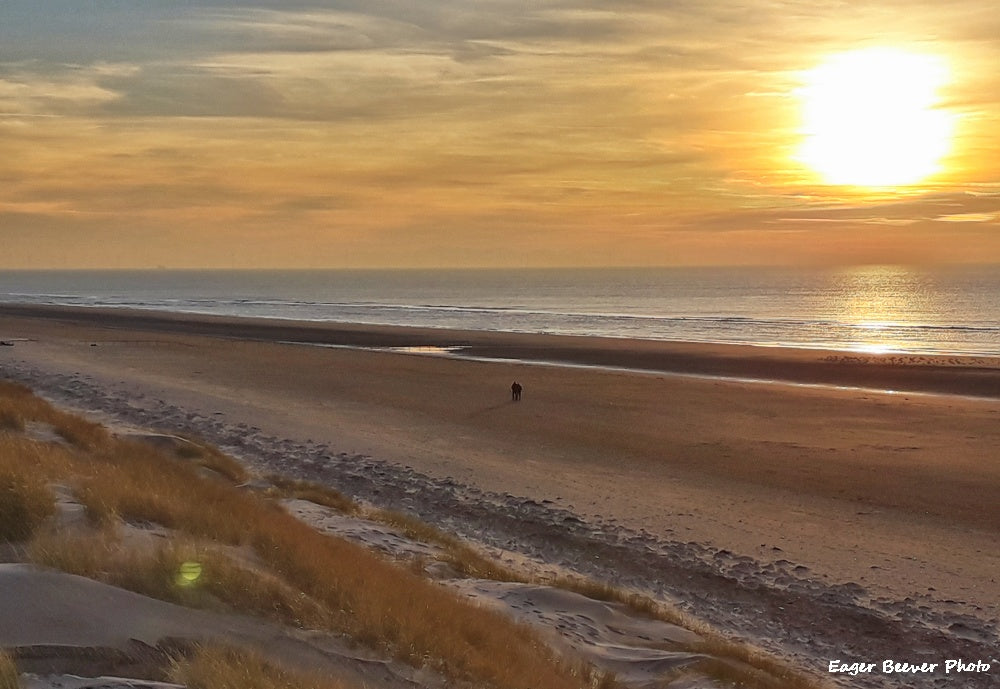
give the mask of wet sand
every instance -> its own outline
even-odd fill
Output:
[[[270,322],[117,312],[0,308],[0,337],[16,346],[0,350],[0,371],[92,411],[203,432],[265,466],[341,484],[343,489],[475,535],[484,543],[655,591],[698,615],[822,670],[824,658],[878,662],[891,653],[901,660],[982,654],[996,648],[1000,565],[1000,395],[997,362],[985,358],[875,356],[817,351]],[[482,361],[291,344],[287,341],[375,347],[461,347],[472,356],[540,359],[649,369],[652,373]],[[925,392],[946,391],[986,398],[727,381],[670,375],[667,371]],[[511,380],[524,384],[523,401],[510,402]],[[873,678],[852,678],[852,685],[882,686]]]

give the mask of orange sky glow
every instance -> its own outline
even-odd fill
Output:
[[[978,262],[1000,260],[1000,15],[987,0],[857,3],[626,0],[609,4],[583,0],[446,0],[403,4],[383,1],[82,3],[59,0],[44,4],[14,0],[0,9],[0,268],[296,268]],[[887,53],[897,56],[827,80],[842,85],[817,94],[823,66]],[[923,103],[908,110],[903,90],[880,102],[881,81],[912,84]],[[865,97],[845,93],[863,74],[876,74]],[[916,65],[902,76],[890,72],[896,62]],[[810,116],[810,103],[833,117]]]

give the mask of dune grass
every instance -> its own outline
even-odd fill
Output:
[[[329,628],[333,618],[321,604],[245,558],[233,557],[217,547],[175,538],[151,548],[124,548],[122,536],[112,527],[107,526],[99,531],[69,535],[52,531],[40,534],[30,543],[29,556],[34,562],[70,573],[98,580],[158,599],[198,608],[239,611],[262,616],[291,626],[314,629]]]
[[[54,497],[45,484],[36,477],[20,472],[10,472],[0,471],[0,541],[19,542],[28,539],[40,525],[54,513],[55,509]]]
[[[25,430],[25,423],[23,417],[15,410],[0,405],[0,432],[11,431],[20,432]]]
[[[468,577],[488,579],[496,581],[528,583],[530,578],[502,565],[494,560],[485,556],[459,539],[413,516],[399,512],[379,509],[366,511],[363,515],[369,519],[380,522],[397,529],[409,538],[428,544],[440,547],[444,553],[442,559],[460,574]]]
[[[24,430],[26,421],[38,422],[50,425],[56,433],[72,446],[87,450],[94,450],[108,445],[112,439],[111,434],[99,424],[88,421],[76,415],[57,409],[37,396],[28,387],[8,381],[0,381],[0,418],[5,419],[0,425],[0,429],[13,430]]]
[[[365,509],[336,490],[313,482],[291,479],[277,475],[269,475],[267,479],[273,488],[267,493],[274,497],[306,500],[348,515],[358,515],[366,519],[379,522],[397,529],[408,538],[439,547],[444,551],[443,561],[452,566],[455,571],[465,576],[503,581],[527,582],[528,578],[484,556],[480,552],[453,536],[413,516],[396,511],[381,509]]]
[[[709,656],[694,666],[706,676],[724,683],[748,689],[823,689],[831,685],[808,676],[762,650],[751,646],[726,639],[713,630],[702,632],[704,640],[691,646],[690,650]]]
[[[184,685],[190,689],[355,689],[354,686],[315,674],[308,674],[290,671],[270,662],[258,653],[242,649],[219,646],[205,646],[197,649],[191,657],[177,660],[169,673],[171,681]]]
[[[271,474],[266,477],[272,488],[267,493],[273,497],[305,500],[347,514],[356,514],[361,511],[360,506],[333,488],[312,482],[293,479],[275,474]]]
[[[266,570],[287,587],[319,603],[329,616],[328,629],[345,632],[362,644],[382,649],[398,659],[417,666],[428,665],[454,679],[481,681],[496,687],[530,686],[536,677],[552,689],[584,686],[574,672],[560,663],[528,629],[500,615],[475,608],[452,593],[354,544],[322,535],[270,503],[217,482],[203,481],[182,465],[153,478],[141,471],[137,476],[124,466],[104,467],[100,475],[86,483],[80,499],[102,514],[158,523],[191,535],[213,539],[222,543],[251,546]],[[167,563],[130,562],[90,566],[90,576],[101,578],[114,571],[113,584],[172,600],[178,592],[157,590],[157,581],[169,587],[167,573],[177,566],[178,557]],[[236,590],[238,607],[261,610],[252,599],[273,600],[277,588],[246,598],[263,580],[258,574],[239,582],[231,571],[227,577],[220,574],[218,562],[203,562],[209,583],[216,576],[224,583],[212,591],[221,598]],[[281,604],[277,613],[269,615],[285,622],[297,619],[299,609],[281,615]],[[40,561],[66,568],[65,563],[39,553]],[[88,553],[98,553],[98,548],[83,546]],[[138,466],[147,455],[140,452]],[[135,499],[146,492],[147,499]]]
[[[97,580],[158,598],[170,599],[172,565],[159,553],[150,553],[123,547],[121,539],[111,526],[105,525],[100,531],[73,534],[61,533],[55,529],[42,531],[29,544],[28,555],[33,562],[74,574]]]
[[[182,433],[177,436],[187,442],[175,448],[174,452],[179,458],[192,460],[198,465],[214,472],[234,483],[242,483],[248,480],[249,474],[240,462],[194,434]]]
[[[66,454],[57,448],[48,448],[18,436],[5,433],[0,435],[0,542],[19,542],[28,539],[42,523],[55,512],[55,499],[47,484],[58,472],[58,467],[67,467]]]
[[[19,672],[15,663],[10,654],[5,651],[0,651],[0,689],[20,689],[20,681]]]
[[[346,513],[363,513],[364,517],[396,528],[409,538],[440,547],[444,552],[443,560],[464,576],[510,582],[542,584],[574,592],[594,600],[620,604],[637,614],[685,628],[702,636],[702,641],[689,646],[685,650],[713,657],[697,665],[700,672],[720,681],[753,689],[814,689],[823,685],[769,654],[748,644],[729,640],[705,623],[671,606],[667,606],[646,595],[580,576],[530,577],[504,566],[453,536],[411,515],[387,510],[364,510],[341,495],[335,503],[314,501]],[[311,490],[329,490],[304,481],[296,481],[299,492],[295,497],[308,500]],[[340,506],[346,500],[347,508]]]
[[[701,635],[702,641],[689,645],[685,650],[712,656],[696,666],[699,672],[729,685],[754,689],[817,689],[823,685],[762,650],[748,644],[729,640],[708,625],[681,611],[640,593],[580,576],[530,577],[506,567],[447,533],[411,515],[387,510],[365,510],[341,496],[340,500],[349,502],[347,510],[338,503],[317,502],[347,513],[362,513],[364,517],[396,528],[409,538],[440,547],[444,551],[443,560],[464,576],[510,582],[542,584],[574,592],[593,600],[621,604],[634,613],[682,627]],[[310,487],[321,488],[303,481],[296,481],[300,493],[294,497],[309,499]]]
[[[450,591],[353,543],[323,535],[291,516],[274,501],[237,487],[231,482],[206,479],[192,462],[174,458],[146,444],[117,439],[95,424],[73,420],[17,387],[0,389],[16,402],[24,421],[49,423],[71,446],[58,449],[64,462],[59,472],[55,464],[40,474],[70,484],[94,523],[102,527],[92,539],[39,533],[28,550],[37,561],[161,598],[200,605],[227,604],[241,610],[251,610],[283,622],[317,626],[342,633],[416,667],[431,667],[451,679],[499,688],[544,686],[550,689],[578,689],[591,685],[592,672],[563,662],[531,631],[502,615],[479,608]],[[183,546],[169,545],[150,552],[122,547],[114,528],[120,523],[157,524],[200,543],[217,544],[190,554]],[[251,549],[258,565],[253,568],[220,555],[221,545]],[[201,569],[199,580],[186,587],[178,586],[177,573],[183,561],[197,562]],[[20,438],[21,447],[52,445]],[[292,598],[309,602],[292,606]]]

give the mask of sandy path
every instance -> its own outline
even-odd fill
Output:
[[[986,400],[733,383],[652,375],[491,363],[156,333],[148,334],[4,318],[2,336],[36,338],[3,353],[2,364],[27,376],[49,371],[49,393],[73,380],[111,393],[108,411],[183,409],[187,425],[206,430],[235,429],[254,447],[267,444],[301,460],[285,466],[300,473],[344,479],[321,459],[339,453],[343,464],[367,455],[389,463],[371,486],[371,467],[363,463],[344,487],[423,513],[439,522],[478,532],[486,542],[564,559],[569,564],[676,598],[689,609],[771,646],[804,657],[819,672],[827,661],[874,649],[859,660],[936,658],[947,652],[986,653],[997,641],[1000,505],[1000,402]],[[386,488],[399,464],[428,478],[452,506],[435,512],[435,503],[407,490]],[[526,385],[523,402],[510,403],[508,387],[514,378]],[[569,521],[560,524],[567,542],[554,538],[552,514]],[[470,507],[477,500],[497,507],[492,517]],[[405,472],[399,485],[422,478]],[[858,638],[835,638],[853,628]],[[816,610],[825,595],[830,609]]]

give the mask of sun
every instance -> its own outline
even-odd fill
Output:
[[[870,48],[835,55],[805,74],[804,85],[799,92],[803,106],[802,144],[798,156],[799,160],[818,173],[827,184],[878,188],[903,186],[917,183],[939,171],[941,160],[950,148],[953,128],[953,116],[939,108],[939,89],[948,82],[949,73],[946,63],[939,57],[892,48]]]

